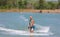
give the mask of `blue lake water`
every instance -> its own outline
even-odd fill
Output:
[[[29,21],[29,16],[33,16],[33,18],[35,22],[35,24],[36,24],[44,26],[50,26],[50,31],[54,33],[54,35],[46,36],[27,36],[17,35],[13,35],[5,34],[3,30],[3,33],[0,29],[0,37],[60,37],[60,14],[57,14],[53,13],[55,14],[49,13],[24,13],[14,12],[16,13],[12,12],[8,12],[10,13],[4,12],[2,13],[0,13],[0,27],[8,28],[8,29],[21,30],[29,30],[27,29]]]

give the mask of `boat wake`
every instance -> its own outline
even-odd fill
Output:
[[[29,31],[17,30],[10,29],[2,27],[0,27],[0,31],[3,31],[1,33],[5,34],[16,35],[53,35],[53,33],[49,32],[49,28],[47,27],[45,27],[40,30],[34,31],[34,33],[30,33]]]

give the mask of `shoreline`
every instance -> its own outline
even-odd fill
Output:
[[[40,10],[33,9],[0,9],[0,12],[29,12],[36,13],[40,13],[40,11]],[[53,10],[41,10],[42,11],[41,13],[60,13],[60,9],[57,9]]]

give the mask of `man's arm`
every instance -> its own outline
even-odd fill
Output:
[[[32,20],[31,24],[33,27],[34,23],[34,20]]]

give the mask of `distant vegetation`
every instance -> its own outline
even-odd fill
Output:
[[[59,9],[60,7],[60,0],[57,1],[59,2],[54,2],[50,1],[48,2],[44,0],[0,0],[0,9],[11,9],[15,8],[22,9]]]

